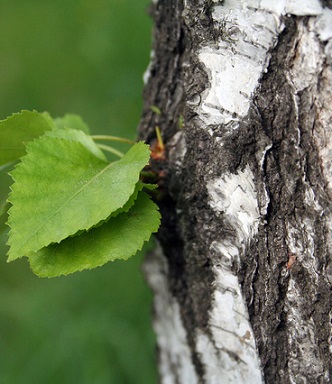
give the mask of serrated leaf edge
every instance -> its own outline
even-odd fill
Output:
[[[10,229],[7,243],[5,244],[11,247],[11,239],[10,234],[14,230],[11,224],[11,219],[10,212],[13,206],[13,203],[10,199],[12,191],[12,187],[16,181],[11,172],[8,174],[13,178],[14,182],[10,187],[10,191],[11,190],[6,201],[12,205],[8,211],[8,219],[6,225],[10,227]],[[99,176],[116,163],[120,162],[122,159],[115,162],[109,163],[104,163],[107,164],[104,169],[91,179],[91,180],[75,193],[74,197],[80,192],[98,176]],[[25,155],[21,157],[21,162],[15,165],[15,169],[24,165],[24,157],[28,156],[28,151],[30,146],[35,142],[41,140],[47,136],[43,135],[29,142],[27,146],[27,151]],[[79,228],[60,240],[59,239],[58,243],[67,238],[73,235],[79,231],[87,231],[93,227],[93,226],[87,228]],[[7,262],[10,262],[25,256],[28,256],[23,254],[15,257],[10,256],[10,247],[7,253]],[[25,241],[25,243],[21,244],[19,249],[21,249],[23,245],[43,227],[44,223]],[[136,188],[136,184],[134,184],[129,198],[119,209],[123,208],[129,199],[133,194]],[[41,248],[34,250],[31,249],[30,252],[36,252],[52,243],[53,242],[49,242]],[[54,139],[58,140],[69,141],[63,138],[53,137]],[[147,147],[149,146],[141,141],[133,145],[142,144]],[[57,213],[59,209],[46,221],[46,222],[53,218]],[[86,149],[86,147],[82,143],[78,142],[77,143]],[[63,206],[67,204],[67,202],[62,205]],[[73,197],[71,197],[70,201]],[[139,171],[138,174],[139,177]]]

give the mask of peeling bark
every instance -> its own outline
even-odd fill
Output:
[[[332,180],[332,3],[328,0],[249,1],[160,0],[152,4],[151,11],[155,21],[153,55],[145,77],[144,106],[139,135],[151,143],[155,138],[155,125],[160,126],[166,144],[167,162],[159,166],[166,174],[162,183],[162,199],[158,202],[164,220],[158,236],[159,248],[147,258],[143,269],[155,295],[155,327],[159,352],[159,370],[162,383],[330,383],[332,379],[331,353],[332,307],[332,267],[331,258],[332,236],[331,216]],[[162,111],[159,116],[150,107],[156,106]],[[178,120],[183,116],[185,125],[181,128]]]

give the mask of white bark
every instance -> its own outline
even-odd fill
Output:
[[[211,15],[216,35],[215,39],[194,44],[191,48],[190,57],[183,65],[186,80],[190,77],[190,68],[193,62],[205,72],[208,82],[202,91],[184,101],[184,109],[189,117],[184,130],[169,140],[169,159],[171,178],[182,178],[179,184],[188,182],[182,170],[190,165],[190,154],[199,151],[199,146],[207,141],[211,144],[203,149],[214,153],[208,154],[210,166],[197,165],[195,169],[200,191],[206,190],[206,209],[210,210],[209,216],[199,212],[195,218],[203,235],[191,234],[187,222],[191,214],[185,204],[191,192],[170,186],[170,194],[175,201],[180,234],[184,242],[184,267],[187,291],[184,295],[176,290],[172,270],[175,264],[167,254],[167,245],[163,244],[165,254],[159,249],[156,256],[150,258],[145,265],[145,272],[155,295],[155,327],[160,353],[161,383],[216,383],[271,383],[271,377],[282,383],[330,383],[331,368],[323,352],[317,348],[326,329],[332,330],[331,324],[332,314],[321,318],[322,326],[314,315],[305,310],[309,304],[303,279],[310,275],[310,287],[313,303],[322,293],[331,298],[332,270],[330,258],[332,246],[332,221],[330,205],[327,199],[332,197],[332,65],[332,10],[323,7],[318,0],[286,0],[282,1],[254,0],[214,1]],[[283,71],[292,109],[292,118],[289,129],[290,137],[275,140],[260,131],[252,158],[244,152],[238,166],[227,163],[229,139],[232,135],[240,140],[256,121],[252,116],[257,114],[262,82],[272,69],[271,58],[282,44],[281,37],[287,26],[287,17],[294,18],[297,28],[285,56],[291,65]],[[267,156],[279,143],[292,146],[292,153],[277,152],[284,157],[285,170],[280,171],[285,195],[295,197],[300,184],[303,192],[303,207],[282,215],[281,221],[269,211],[274,203],[275,196],[272,190],[278,183],[270,185],[266,175],[268,165],[274,162]],[[319,163],[313,165],[321,169],[325,185],[314,185],[303,160],[311,154],[304,144],[303,113],[308,104],[315,108],[315,113],[307,115]],[[271,336],[278,338],[277,329],[268,324],[268,307],[278,305],[278,299],[282,304],[282,311],[277,314],[275,321],[283,324],[283,342],[279,349],[285,356],[277,356],[279,351],[264,350],[264,344],[269,345]],[[200,323],[198,293],[200,289],[210,294],[210,303],[206,319]],[[204,260],[208,260],[212,281],[208,288],[193,276],[199,272],[206,273]],[[190,31],[190,15],[193,11],[193,1],[183,2],[182,19]],[[325,255],[318,240],[317,219],[324,224]],[[280,223],[284,224],[281,238],[271,238],[274,226],[279,231]],[[255,292],[255,280],[265,284],[265,292]],[[212,166],[216,152],[220,155],[219,161],[221,172]],[[286,291],[276,300],[274,291],[279,289]],[[259,306],[262,306],[262,330],[259,325]],[[294,265],[302,274],[302,281],[293,270]],[[284,95],[275,93],[276,105]],[[281,200],[277,206],[281,208],[288,203]],[[188,306],[193,312],[191,326]],[[258,257],[252,253],[251,248],[257,248]],[[191,91],[184,85],[185,93],[189,95]],[[157,3],[160,9],[164,6],[161,0]],[[281,249],[271,243],[276,244],[280,239]],[[252,265],[243,273],[243,266]],[[331,354],[331,333],[328,341]],[[154,57],[149,68],[154,67]],[[265,255],[261,249],[266,244]],[[274,275],[279,276],[273,284]],[[281,321],[279,313],[286,318]],[[287,255],[282,264],[282,255]]]
[[[155,301],[155,307],[154,305],[155,314],[154,329],[156,333],[158,346],[160,353],[159,359],[160,361],[159,370],[163,383],[170,384],[177,381],[177,376],[181,377],[184,382],[195,384],[199,382],[191,358],[191,352],[186,343],[186,331],[182,323],[179,304],[172,295],[168,285],[167,278],[169,273],[167,262],[159,245],[154,254],[155,257],[150,259],[145,265],[147,269],[145,272],[150,286],[153,290],[158,291],[162,297]]]

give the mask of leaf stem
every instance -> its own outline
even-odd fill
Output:
[[[135,141],[130,140],[125,138],[115,136],[103,135],[93,135],[91,136],[93,140],[104,140],[120,142],[130,144],[135,144]]]
[[[111,147],[107,145],[99,144],[96,145],[101,149],[109,152],[121,158],[122,157],[124,156],[124,153],[115,149],[116,148]]]
[[[156,126],[155,129],[157,137],[157,139],[160,149],[163,150],[165,149],[159,126]]]

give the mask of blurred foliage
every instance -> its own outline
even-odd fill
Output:
[[[105,267],[62,278],[47,280],[37,278],[30,271],[24,259],[6,264],[4,241],[4,217],[0,222],[0,383],[13,384],[46,384],[71,383],[90,384],[155,383],[157,379],[154,357],[154,336],[151,329],[151,294],[145,285],[139,270],[143,255],[138,255],[126,262],[108,263]],[[135,138],[135,129],[139,120],[141,107],[142,75],[149,61],[151,23],[147,14],[148,0],[25,0],[0,1],[1,20],[0,27],[0,117],[3,118],[22,109],[48,110],[54,118],[68,112],[80,114],[94,133],[105,133]],[[0,182],[0,208],[8,191],[10,179],[1,171]]]

